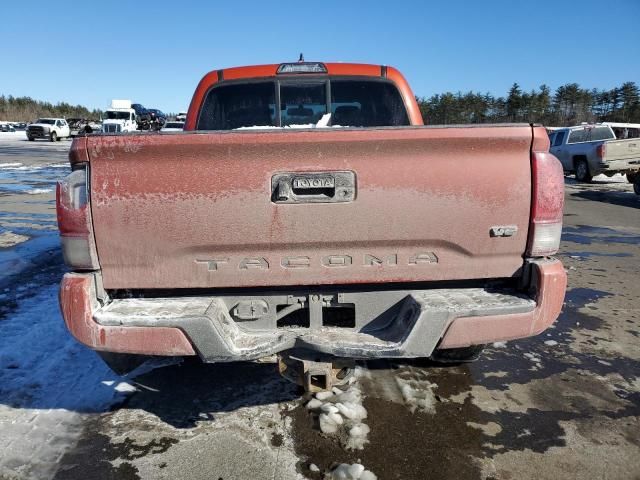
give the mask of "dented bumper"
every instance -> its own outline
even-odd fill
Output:
[[[198,355],[205,361],[231,361],[255,359],[293,348],[305,349],[341,357],[362,358],[404,358],[427,357],[437,348],[453,348],[536,335],[550,326],[560,314],[566,287],[566,272],[559,261],[551,259],[532,262],[532,296],[511,290],[491,291],[480,288],[406,290],[359,290],[337,291],[335,287],[282,294],[267,294],[114,299],[102,302],[97,299],[96,273],[68,273],[63,279],[60,295],[61,308],[66,325],[75,338],[91,348],[103,351],[171,356]],[[323,321],[323,311],[347,306],[353,313],[352,323],[347,326]],[[308,323],[302,326],[280,322],[285,315],[301,309],[308,312]]]

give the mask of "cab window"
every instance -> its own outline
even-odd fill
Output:
[[[564,139],[566,135],[566,132],[562,131],[564,132],[560,132],[556,133],[556,135],[553,144],[554,147],[561,146],[563,143]]]

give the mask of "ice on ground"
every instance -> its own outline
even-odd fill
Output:
[[[53,189],[49,189],[35,188],[36,189],[31,189],[26,191],[25,193],[32,195],[40,194],[49,193],[53,191]]]
[[[309,466],[309,470],[312,472],[319,472],[320,470],[318,466],[312,463]]]
[[[554,340],[548,340],[544,341],[544,344],[548,346],[554,346],[558,345],[558,342]]]
[[[319,392],[306,404],[306,408],[318,415],[320,430],[325,434],[338,436],[346,449],[362,449],[368,441],[367,437],[370,431],[369,427],[362,421],[367,418],[367,412],[362,403],[362,393],[357,383],[352,383],[345,391],[335,388],[331,391]]]
[[[491,345],[495,348],[505,348],[507,346],[506,342],[502,341],[500,342],[495,342]]]
[[[353,464],[341,464],[325,474],[324,479],[327,480],[377,480],[377,476],[369,470],[366,470],[364,466],[358,463]]]
[[[0,234],[0,248],[6,248],[14,246],[20,243],[24,242],[30,238],[30,237],[23,235],[17,234],[10,231],[7,231]]]
[[[48,479],[57,467],[56,460],[74,445],[82,431],[82,424],[87,413],[103,411],[115,402],[121,401],[132,388],[122,378],[111,372],[95,353],[79,344],[68,332],[59,314],[58,301],[58,284],[43,287],[33,296],[20,301],[19,307],[0,321],[0,453],[0,478]]]
[[[405,403],[409,408],[412,413],[418,410],[428,413],[435,413],[436,398],[434,392],[437,385],[426,380],[407,379],[396,377],[396,381],[401,392]]]
[[[8,163],[0,163],[0,169],[6,169],[11,168],[20,167],[24,164],[17,162],[12,162]]]

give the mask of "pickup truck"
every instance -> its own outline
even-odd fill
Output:
[[[37,138],[42,138],[50,140],[52,142],[59,141],[63,138],[69,138],[71,134],[70,128],[66,120],[62,118],[40,118],[26,127],[26,134],[28,141],[33,141]]]
[[[559,159],[563,166],[564,171],[570,173],[574,172],[577,180],[583,182],[590,182],[594,176],[601,174],[612,176],[617,173],[626,174],[630,183],[634,183],[635,176],[640,172],[640,138],[617,139],[611,126],[600,124],[591,124],[557,129],[550,133],[551,152]]]
[[[72,271],[61,280],[60,303],[66,326],[81,343],[106,354],[113,366],[127,354],[200,357],[205,362],[254,360],[279,354],[302,360],[307,386],[326,381],[313,367],[338,364],[337,359],[406,358],[428,357],[441,362],[472,361],[484,344],[538,335],[558,318],[566,287],[566,272],[554,256],[560,243],[564,194],[563,170],[550,152],[546,129],[536,125],[424,126],[413,92],[397,69],[378,65],[303,62],[216,70],[206,74],[195,90],[183,132],[88,135],[74,139],[69,156],[73,172],[57,186],[57,213],[64,258]]]

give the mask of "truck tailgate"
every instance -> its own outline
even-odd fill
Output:
[[[640,138],[634,138],[632,139],[612,140],[605,143],[606,147],[604,161],[609,162],[619,160],[640,160]]]
[[[526,248],[531,198],[530,155],[533,133],[529,125],[504,126],[256,131],[247,131],[87,137],[87,147],[90,164],[90,202],[98,256],[105,288],[199,288],[403,282],[510,277],[520,273]],[[353,190],[344,201],[330,203],[314,202],[339,171],[353,179]],[[272,183],[283,177],[304,180],[300,188],[318,186],[300,192],[301,202],[280,203]]]

